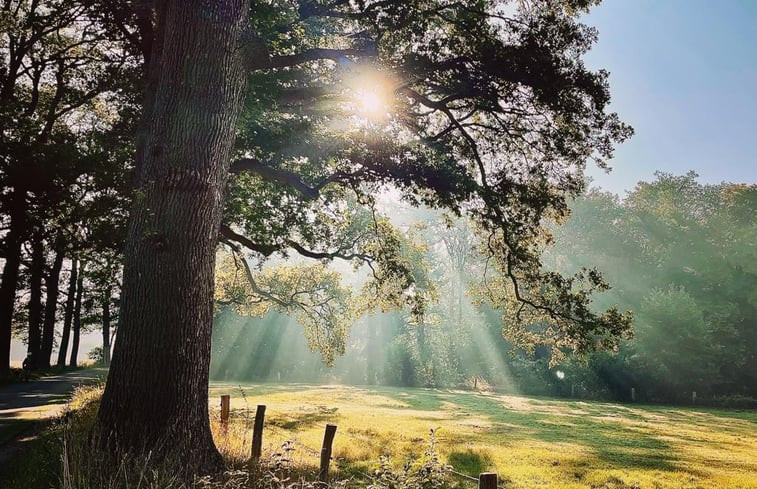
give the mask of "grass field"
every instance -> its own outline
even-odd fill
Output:
[[[231,394],[233,422],[226,439],[216,430],[217,442],[228,455],[242,459],[248,454],[255,404],[267,404],[264,453],[272,454],[286,439],[295,441],[294,462],[315,468],[326,422],[339,425],[333,449],[342,477],[372,471],[381,455],[391,455],[398,465],[424,452],[431,428],[436,429],[437,446],[445,461],[461,472],[474,476],[483,471],[496,471],[506,488],[707,489],[757,489],[757,412],[587,402],[441,390],[400,388],[253,384],[249,385],[214,384],[211,389],[211,407],[217,410],[220,394]],[[476,487],[461,477],[460,487]]]

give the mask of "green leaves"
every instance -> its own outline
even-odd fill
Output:
[[[502,277],[501,292],[490,298],[508,311],[505,319],[534,334],[534,325],[550,319],[554,324],[539,331],[553,344],[583,351],[599,346],[612,346],[628,328],[630,317],[615,310],[596,315],[589,308],[591,293],[605,286],[594,272],[567,278],[543,272],[540,256],[550,237],[544,223],[565,219],[568,200],[583,191],[582,170],[590,156],[601,165],[612,156],[613,146],[631,136],[632,130],[606,109],[610,99],[606,71],[590,72],[580,59],[596,39],[596,31],[579,23],[575,13],[593,3],[584,1],[543,1],[526,4],[505,1],[445,2],[433,0],[285,4],[253,1],[253,25],[260,56],[269,58],[249,74],[250,89],[237,141],[238,158],[255,158],[262,165],[231,180],[225,222],[241,231],[252,243],[264,245],[287,257],[294,253],[325,261],[345,255],[370,268],[370,280],[363,285],[361,310],[407,307],[419,322],[435,294],[423,272],[423,253],[384,219],[373,214],[376,196],[390,191],[409,204],[443,210],[470,219]],[[367,73],[387,99],[381,117],[364,117],[355,107],[355,80]]]
[[[273,309],[283,314],[292,315],[303,327],[311,350],[320,352],[325,363],[331,366],[336,356],[343,354],[349,326],[355,316],[350,290],[341,285],[340,275],[322,264],[312,265],[278,265],[253,273],[247,264],[240,262],[246,258],[225,252],[219,254],[217,265],[215,302],[219,304],[233,307],[238,314],[261,317]]]

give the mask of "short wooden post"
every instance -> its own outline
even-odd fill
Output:
[[[262,448],[262,442],[264,422],[266,407],[265,405],[258,405],[256,411],[253,432],[251,455],[252,460],[256,461],[260,459]]]
[[[575,384],[571,384],[571,398],[575,398]]]
[[[479,475],[479,482],[478,489],[497,489],[498,478],[496,473],[485,472]]]
[[[692,404],[694,404],[696,403],[697,395],[696,391],[693,391],[692,394]]]
[[[337,428],[337,425],[327,424],[326,427],[320,459],[319,481],[326,483],[328,482],[328,473],[330,460],[331,458],[333,442]]]
[[[223,428],[225,431],[228,427],[229,418],[230,410],[230,395],[221,395],[221,417],[220,421]]]
[[[635,387],[632,387],[631,390],[631,401],[634,402],[636,401],[636,392]]]

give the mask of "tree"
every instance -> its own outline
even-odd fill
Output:
[[[41,360],[42,322],[43,318],[42,289],[42,279],[45,264],[44,257],[43,243],[41,239],[33,241],[32,246],[29,287],[30,291],[28,321],[29,319],[28,347],[27,358],[30,358],[32,368],[38,368],[41,364]]]
[[[238,109],[241,103],[243,82],[239,44],[247,9],[245,2],[230,0],[215,2],[212,7],[207,2],[170,0],[157,6],[156,12],[160,22],[151,40],[147,70],[147,85],[143,107],[143,125],[137,143],[135,196],[127,235],[118,341],[97,419],[102,440],[114,449],[135,451],[162,448],[188,471],[206,472],[220,468],[222,461],[212,442],[209,424],[207,398],[215,253]]]
[[[109,365],[111,357],[113,340],[115,333],[112,323],[118,316],[118,307],[120,292],[121,250],[102,242],[98,242],[88,254],[87,270],[86,274],[87,282],[87,296],[83,304],[84,314],[83,323],[89,327],[100,328],[102,335],[102,346],[99,350],[98,362],[104,365]],[[115,237],[121,237],[118,232]],[[120,244],[120,240],[115,241]]]
[[[119,48],[119,40],[110,35],[100,22],[92,3],[73,0],[8,0],[0,7],[0,117],[6,124],[0,135],[0,209],[7,232],[3,236],[3,255],[5,259],[0,286],[0,376],[8,372],[12,318],[24,243],[31,240],[50,247],[55,241],[54,216],[71,187],[87,172],[88,163],[85,135],[107,124],[95,108],[109,100],[118,100],[125,81],[132,79],[126,75],[127,52]],[[39,358],[41,366],[48,366],[53,337],[54,315],[48,315],[42,334]],[[47,283],[50,295],[57,294],[55,275],[58,261],[54,261]],[[36,290],[33,308],[37,307]]]
[[[86,269],[86,262],[80,262],[76,286],[76,292],[74,298],[72,316],[71,343],[71,351],[69,363],[69,366],[77,367],[78,352],[82,326],[82,320],[81,315],[82,309],[83,281]]]
[[[666,390],[672,398],[683,398],[694,389],[704,394],[716,382],[717,372],[712,369],[711,346],[713,341],[712,332],[703,316],[703,312],[697,303],[684,289],[675,287],[664,290],[653,289],[643,301],[639,310],[637,350],[643,355],[642,362],[647,363],[646,370],[651,373],[655,390]],[[654,351],[654,355],[645,354]]]
[[[79,261],[76,257],[71,260],[71,267],[69,273],[69,284],[67,292],[67,297],[64,310],[64,320],[56,366],[61,367],[65,365],[73,319],[75,303],[75,298],[77,293],[78,275]]]
[[[597,375],[595,390],[608,389],[620,397],[626,396],[631,386],[636,386],[638,394],[652,400],[669,402],[691,399],[691,391],[696,390],[701,401],[716,395],[755,395],[755,355],[753,347],[755,307],[753,283],[755,279],[754,250],[756,194],[754,185],[724,183],[716,185],[700,184],[694,172],[683,175],[657,174],[653,181],[640,183],[622,202],[614,195],[592,190],[572,204],[572,219],[556,231],[556,245],[547,260],[553,268],[568,274],[594,263],[616,287],[594,298],[594,308],[600,308],[614,303],[637,312],[633,338],[620,343],[616,353],[591,357],[587,377]]]
[[[59,283],[64,257],[65,247],[65,243],[62,232],[59,230],[52,246],[54,255],[53,262],[46,277],[46,294],[42,340],[41,345],[39,363],[36,365],[41,368],[48,368],[51,363],[51,358],[53,347],[58,306],[59,287]]]
[[[189,470],[206,471],[220,466],[207,421],[207,381],[212,313],[211,297],[217,232],[245,267],[247,259],[294,253],[326,263],[339,258],[371,269],[365,289],[380,308],[405,305],[420,319],[429,302],[403,253],[403,238],[377,210],[377,194],[391,185],[406,201],[469,216],[503,278],[493,303],[514,308],[513,323],[525,327],[550,318],[557,323],[550,338],[581,351],[612,342],[629,327],[630,318],[614,309],[598,315],[589,310],[590,291],[607,287],[598,274],[590,271],[571,279],[541,271],[540,255],[545,239],[544,218],[561,219],[567,212],[566,199],[584,188],[580,171],[590,157],[602,164],[632,131],[606,110],[609,99],[606,73],[587,71],[580,58],[596,38],[596,32],[576,22],[576,11],[590,1],[521,2],[486,1],[447,3],[425,0],[374,2],[253,2],[248,28],[241,28],[248,13],[244,2],[227,0],[213,4],[167,0],[146,8],[111,8],[110,16],[147,59],[143,125],[137,144],[136,187],[127,242],[118,341],[98,419],[99,432],[113,445],[130,451],[163,446]],[[247,70],[247,97],[242,97],[243,70]],[[241,125],[234,126],[243,103]],[[282,277],[270,277],[272,289]],[[227,190],[228,173],[235,175]],[[582,281],[589,291],[577,291]]]

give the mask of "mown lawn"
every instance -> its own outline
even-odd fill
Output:
[[[342,477],[372,472],[380,455],[391,455],[398,465],[425,451],[431,429],[435,429],[437,446],[445,461],[459,471],[474,476],[483,471],[496,471],[506,488],[544,488],[757,489],[757,412],[656,406],[627,405],[440,390],[402,388],[255,384],[251,385],[212,384],[210,404],[217,419],[220,394],[231,394],[233,423],[226,438],[216,429],[217,442],[228,455],[242,459],[248,455],[255,404],[267,404],[264,454],[272,455],[285,440],[294,440],[294,462],[315,468],[326,422],[339,425],[334,445],[334,456]],[[460,487],[475,487],[461,478]]]

